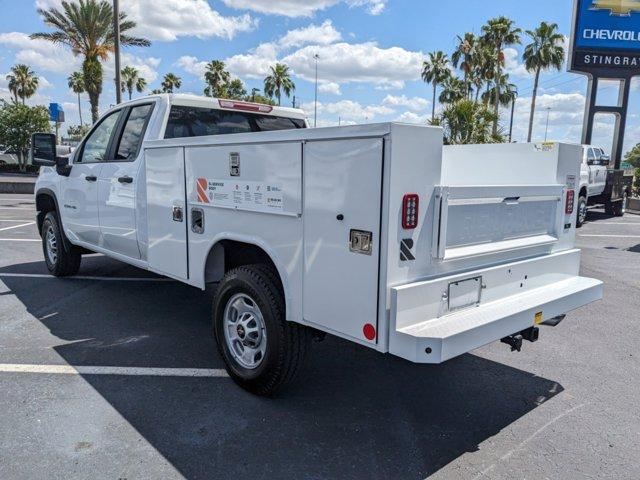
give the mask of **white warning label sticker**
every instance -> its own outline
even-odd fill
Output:
[[[283,211],[284,206],[282,186],[278,184],[261,182],[198,178],[196,182],[196,202],[219,207],[232,208],[240,210],[277,213]]]

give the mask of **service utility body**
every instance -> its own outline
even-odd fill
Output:
[[[602,297],[602,282],[579,275],[580,253],[574,246],[582,148],[578,145],[550,144],[444,146],[440,128],[392,123],[309,129],[303,111],[249,103],[179,95],[155,95],[120,105],[106,113],[69,158],[55,157],[55,136],[37,133],[33,139],[33,162],[42,165],[36,187],[37,218],[47,267],[56,276],[75,275],[83,255],[97,252],[202,289],[213,285],[213,332],[229,375],[244,388],[259,394],[271,394],[292,380],[304,357],[310,338],[330,334],[418,363],[438,364],[499,339],[519,351],[523,340],[536,341],[540,325],[556,325],[568,312]]]

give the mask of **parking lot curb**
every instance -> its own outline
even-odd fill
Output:
[[[13,175],[9,176],[0,176],[0,194],[34,194],[36,176],[16,176]]]

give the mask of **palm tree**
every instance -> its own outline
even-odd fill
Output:
[[[527,71],[535,74],[534,85],[531,106],[528,136],[528,142],[531,142],[537,94],[540,75],[542,71],[551,69],[560,70],[565,60],[565,54],[562,44],[564,40],[563,35],[558,32],[558,24],[542,22],[535,30],[529,30],[525,33],[531,38],[532,42],[526,46],[523,54],[523,58]]]
[[[436,93],[437,87],[447,79],[451,74],[449,67],[449,60],[446,54],[442,51],[430,52],[429,57],[423,64],[422,78],[426,83],[434,85],[433,86],[432,120],[435,120],[435,113]]]
[[[228,83],[226,95],[227,94],[228,99],[241,100],[246,97],[247,93],[246,89],[243,83],[240,79],[235,79]]]
[[[173,93],[175,88],[176,90],[180,88],[182,84],[181,78],[172,73],[167,73],[164,78],[161,84],[163,93]]]
[[[35,93],[39,84],[39,77],[26,64],[19,64],[11,67],[11,73],[6,76],[9,90],[13,94],[15,103],[17,103],[20,97],[24,106],[26,99],[32,97]]]
[[[291,80],[288,66],[280,63],[275,63],[277,65],[270,67],[271,74],[264,79],[264,91],[267,96],[271,97],[276,96],[279,107],[281,104],[281,93],[283,92],[288,98],[295,89],[295,83]]]
[[[105,61],[114,49],[113,9],[110,1],[104,0],[62,1],[62,11],[55,8],[37,10],[42,17],[45,24],[56,31],[32,34],[30,38],[47,40],[57,44],[63,44],[69,46],[74,55],[81,55],[83,59],[82,70],[85,89],[89,96],[93,123],[98,120],[99,97],[102,92],[103,80],[103,69],[100,61]],[[135,22],[128,20],[125,13],[120,13],[120,43],[124,46],[149,46],[150,42],[146,39],[127,35],[123,33],[137,26]]]
[[[128,92],[129,101],[131,99],[134,88],[138,93],[142,93],[147,86],[147,82],[145,78],[139,76],[139,72],[135,67],[127,66],[121,70],[121,92]]]
[[[217,60],[213,60],[206,65],[206,70],[204,76],[207,86],[204,91],[206,96],[222,98],[227,96],[226,95],[227,86],[230,80],[230,73],[226,71],[224,62]]]
[[[471,93],[471,87],[476,58],[476,47],[478,42],[476,36],[472,33],[466,33],[463,37],[457,36],[458,41],[458,45],[451,58],[453,66],[457,68],[459,65],[464,73],[464,81],[469,96]]]
[[[446,144],[469,144],[490,143],[496,140],[491,132],[494,115],[492,111],[485,105],[464,98],[463,100],[447,106],[435,123],[443,127],[444,135],[444,140]]]
[[[510,45],[521,43],[520,35],[522,31],[514,26],[514,22],[511,19],[501,16],[490,20],[482,28],[486,44],[492,47],[495,60],[495,79],[500,79],[501,75],[501,68],[504,63],[504,48]],[[494,96],[494,116],[493,135],[497,137],[498,131],[499,110],[500,104],[500,82],[494,82],[496,93]]]
[[[449,105],[467,98],[468,96],[468,87],[464,80],[462,80],[451,74],[449,74],[447,78],[443,81],[442,86],[443,88],[438,99],[441,104]]]
[[[73,92],[77,94],[78,98],[78,103],[80,122],[81,127],[83,124],[81,104],[81,94],[85,93],[83,73],[78,71],[72,73],[68,78],[68,86]]]
[[[161,89],[153,89],[151,92],[152,95],[166,93]]]

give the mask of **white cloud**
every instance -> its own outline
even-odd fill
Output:
[[[419,112],[425,110],[431,103],[425,99],[420,97],[416,97],[410,98],[403,94],[404,95],[398,96],[388,95],[384,98],[382,104],[391,107],[406,107],[412,112]]]
[[[314,57],[316,53],[320,56],[318,72],[319,79],[326,82],[347,83],[351,82],[372,83],[379,86],[387,86],[400,87],[404,86],[404,82],[419,79],[423,56],[422,52],[411,52],[400,47],[380,48],[374,41],[360,44],[351,44],[343,42],[324,46],[308,46],[298,50],[283,58],[282,61],[291,67],[295,74],[306,80],[311,81],[315,74],[315,62]]]
[[[42,70],[58,73],[66,74],[79,68],[81,64],[81,60],[73,55],[69,50],[59,45],[55,45],[50,42],[42,40],[31,40],[27,34],[19,32],[10,32],[6,33],[0,33],[0,44],[4,45],[8,48],[15,51],[15,62],[29,64],[35,71]]]
[[[406,123],[421,124],[425,124],[429,118],[429,115],[421,115],[416,113],[412,111],[406,111],[395,119],[395,121]]]
[[[323,93],[327,93],[335,95],[342,95],[341,89],[339,84],[334,82],[326,82],[328,83],[323,83],[319,84],[318,89],[319,91]]]
[[[278,58],[277,54],[278,50],[277,45],[273,43],[266,43],[260,45],[254,49],[245,54],[235,55],[224,60],[228,69],[232,74],[240,77],[263,78],[269,73],[269,68],[277,62]]]
[[[514,48],[509,47],[504,50],[505,64],[505,68],[506,72],[510,75],[521,77],[527,77],[532,76],[526,69],[524,64],[520,62],[520,55],[518,51]]]
[[[307,0],[303,1],[297,0],[223,0],[224,4],[235,9],[250,10],[265,14],[272,14],[281,15],[289,17],[305,17],[312,16],[316,11],[323,10],[339,3],[342,0]],[[365,7],[370,14],[375,15],[381,14],[386,5],[386,0],[344,0],[346,4],[352,7]]]
[[[350,100],[343,100],[333,103],[324,103],[318,102],[317,110],[319,115],[331,115],[334,119],[339,117],[346,122],[371,121],[377,117],[393,114],[396,111],[384,105],[368,105],[364,106],[357,102]],[[311,102],[303,107],[309,116],[313,115],[314,111],[314,102]]]
[[[326,20],[319,26],[312,24],[306,27],[288,31],[279,41],[278,45],[283,48],[288,48],[299,47],[308,44],[314,44],[327,45],[338,41],[342,39],[340,32],[334,28],[331,20]]]
[[[153,40],[172,41],[185,36],[194,36],[200,38],[218,37],[228,39],[234,38],[237,33],[249,31],[256,27],[257,21],[247,14],[239,16],[224,16],[212,8],[207,0],[129,0],[121,5],[121,10],[137,23],[134,33]],[[40,8],[60,7],[63,0],[36,0],[36,5]]]

